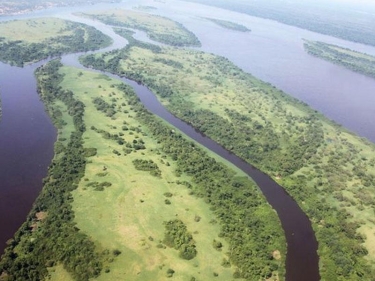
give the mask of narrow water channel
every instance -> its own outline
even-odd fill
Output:
[[[258,185],[268,201],[277,212],[284,230],[287,242],[286,277],[287,281],[296,281],[300,280],[313,281],[319,280],[319,272],[317,250],[318,246],[309,220],[293,199],[274,181],[268,176],[228,151],[212,140],[198,132],[192,127],[169,113],[157,99],[155,95],[145,87],[134,82],[108,73],[103,74],[119,79],[133,87],[142,102],[147,109],[165,120],[193,139],[232,163],[250,176]],[[21,71],[14,75],[15,79],[22,77],[22,83],[17,83],[17,79],[10,85],[5,86],[8,90],[2,91],[3,105],[3,120],[0,129],[0,151],[5,154],[0,156],[0,168],[6,169],[13,163],[19,163],[8,172],[12,174],[12,179],[21,181],[28,172],[40,180],[45,175],[48,164],[52,158],[52,149],[56,136],[56,131],[51,125],[36,92],[36,83],[34,78],[29,77],[33,71]],[[1,210],[4,215],[17,210],[22,206],[22,212],[27,213],[41,188],[32,188],[33,194],[28,194],[26,190],[24,197],[29,201],[15,203],[8,199],[7,209]],[[113,34],[106,26],[85,19],[85,24],[91,24],[114,39],[112,49],[120,47],[127,42]],[[79,53],[62,57],[63,64],[84,68],[78,61]],[[7,238],[1,241],[0,251],[2,252],[3,242],[12,236],[17,226],[9,229]],[[6,182],[12,192],[23,192],[0,178],[2,184]],[[37,112],[39,117],[33,121],[32,113],[24,109],[32,109]],[[26,93],[30,92],[33,99],[22,101]],[[13,223],[19,226],[25,216],[18,216],[18,220]],[[10,176],[7,172],[0,173],[5,177]],[[19,167],[29,162],[31,166]],[[6,127],[13,133],[7,133]],[[14,147],[11,154],[9,147]],[[20,85],[26,89],[19,89]],[[19,143],[13,140],[20,139]],[[36,168],[29,171],[30,167]],[[32,152],[32,156],[26,154]],[[18,115],[23,116],[20,120]],[[45,127],[41,128],[42,123]],[[20,93],[18,97],[16,93]]]
[[[98,72],[120,80],[132,87],[143,104],[150,112],[160,117],[185,134],[210,150],[233,164],[244,172],[254,180],[259,187],[269,203],[277,212],[285,233],[287,244],[286,271],[286,281],[316,281],[320,279],[319,272],[319,259],[317,253],[318,245],[310,221],[298,205],[280,185],[267,175],[227,150],[211,139],[198,131],[193,127],[171,114],[160,102],[154,94],[146,87],[128,79],[107,72],[97,71]],[[86,68],[79,63],[77,54],[64,56],[62,60],[63,64],[92,71],[94,70]]]

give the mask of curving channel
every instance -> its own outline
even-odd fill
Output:
[[[291,281],[316,281],[320,279],[317,253],[318,245],[310,221],[295,201],[289,196],[287,192],[270,177],[225,149],[217,143],[199,132],[194,128],[173,115],[161,104],[153,93],[144,86],[140,85],[133,81],[105,72],[100,72],[114,78],[119,79],[133,87],[140,100],[149,111],[165,120],[188,136],[235,165],[252,178],[259,187],[269,203],[277,212],[284,230],[287,243],[286,272],[286,280]],[[38,147],[32,157],[25,154],[18,156],[19,162],[27,161],[39,172],[34,178],[41,179],[46,173],[48,165],[52,158],[52,149],[56,136],[56,130],[52,127],[50,120],[46,120],[46,114],[36,92],[35,79],[29,78],[23,81],[22,85],[31,88],[34,96],[31,105],[37,112],[39,119],[34,121],[33,126],[26,125],[22,126],[22,131],[18,131],[17,139],[21,139],[20,135],[27,136],[40,125],[46,126],[47,133],[43,141],[43,145]],[[3,97],[3,119],[0,123],[0,152],[9,151],[8,147],[12,147],[14,155],[8,155],[6,159],[1,154],[0,161],[0,167],[6,167],[9,159],[19,154],[17,148],[24,147],[28,150],[32,149],[27,137],[23,138],[23,142],[15,143],[11,141],[12,137],[5,132],[4,128],[13,126],[14,121],[10,121],[23,109],[21,107],[14,109],[18,99],[7,93],[6,98]],[[111,28],[100,23],[89,20],[79,18],[80,21],[95,27],[104,33],[112,37],[114,43],[111,47],[96,52],[101,52],[122,47],[126,44],[126,40],[114,34]],[[23,197],[28,198],[27,202],[22,202],[24,215],[12,219],[19,227],[41,188],[37,183],[31,188],[33,192]],[[69,65],[85,69],[78,61],[79,54],[63,56],[62,60],[63,64]],[[16,229],[12,226],[6,234],[7,238],[1,236],[0,252],[3,252],[3,242],[10,238]],[[14,83],[7,86],[7,92],[11,93],[18,91],[19,83]],[[19,206],[9,203],[4,211],[8,213],[17,210]],[[30,168],[18,166],[12,172],[22,174]],[[36,66],[32,66],[23,73],[20,69],[18,77],[32,73]],[[7,66],[0,64],[0,71],[6,71]],[[43,147],[48,146],[47,153],[43,152]],[[0,176],[8,177],[6,173],[1,172]],[[14,130],[13,137],[17,137],[17,130]],[[19,122],[25,122],[27,114]],[[69,19],[77,20],[69,15]],[[7,103],[7,98],[12,102]],[[5,181],[0,177],[1,182]]]

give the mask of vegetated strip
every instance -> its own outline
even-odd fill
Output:
[[[220,236],[225,238],[229,242],[231,250],[228,254],[231,263],[238,268],[234,276],[252,280],[256,278],[268,278],[272,276],[273,272],[278,271],[280,278],[284,277],[285,245],[285,240],[281,226],[276,214],[265,200],[254,183],[245,177],[235,177],[233,172],[222,163],[216,161],[207,154],[204,150],[174,131],[162,121],[144,109],[136,95],[128,90],[122,85],[124,92],[129,95],[130,102],[137,111],[136,118],[149,128],[152,134],[162,145],[162,151],[172,158],[179,165],[176,174],[185,173],[192,178],[192,184],[186,183],[192,194],[204,199],[206,203],[211,204],[211,209],[218,218],[222,228]],[[281,249],[282,260],[275,260],[272,254],[276,249]]]
[[[72,198],[71,193],[77,186],[84,173],[86,162],[85,152],[82,145],[82,134],[86,129],[83,121],[84,107],[83,103],[74,99],[72,93],[62,89],[58,86],[62,78],[58,71],[61,65],[60,61],[53,61],[37,70],[39,93],[55,125],[61,124],[61,115],[53,109],[53,103],[60,101],[65,104],[74,121],[74,129],[66,146],[59,146],[59,157],[55,156],[49,168],[48,175],[43,181],[44,186],[25,222],[16,233],[13,239],[10,239],[0,262],[0,280],[45,280],[48,274],[47,268],[61,263],[75,280],[88,280],[99,275],[103,266],[110,257],[109,251],[98,252],[88,236],[79,231],[74,222],[74,213],[71,206]]]
[[[39,19],[22,20],[0,23],[0,31],[4,31],[0,39],[0,59],[1,61],[19,66],[29,63],[34,62],[50,57],[56,57],[66,53],[80,52],[99,49],[111,44],[111,39],[93,27],[83,24],[60,19],[46,18]],[[34,40],[39,37],[41,40]],[[55,28],[59,25],[60,29]]]
[[[374,209],[375,196],[373,191],[375,181],[374,166],[375,162],[373,145],[353,135],[293,98],[245,73],[226,59],[196,51],[160,47],[138,42],[133,40],[131,45],[120,51],[82,58],[85,65],[123,75],[146,85],[156,93],[174,114],[186,121],[231,151],[255,166],[273,176],[295,199],[311,220],[319,243],[320,275],[328,280],[355,280],[360,276],[367,279],[374,275],[367,258],[375,258],[370,247],[375,238],[367,229],[371,229],[375,222],[371,219]],[[356,199],[349,200],[349,195]]]
[[[170,19],[164,17],[138,12],[127,10],[110,10],[105,12],[95,13],[89,13],[77,14],[79,15],[98,20],[108,25],[111,25],[117,27],[122,27],[142,30],[153,40],[162,43],[173,46],[181,47],[186,46],[200,46],[201,44],[196,35],[187,29],[181,24]]]
[[[246,27],[246,26],[229,21],[218,19],[210,18],[206,18],[206,19],[211,21],[222,27],[233,30],[238,31],[245,32],[247,32],[252,31]]]
[[[358,52],[345,48],[335,45],[317,41],[312,41],[304,40],[304,48],[309,54],[323,59],[345,67],[356,72],[361,73],[370,77],[375,78],[375,57],[370,55]]]

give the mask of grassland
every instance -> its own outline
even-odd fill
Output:
[[[174,280],[185,280],[195,276],[206,281],[212,277],[213,272],[218,272],[221,280],[230,280],[233,273],[231,269],[220,266],[226,250],[217,253],[212,247],[212,239],[218,239],[219,226],[207,223],[215,218],[204,202],[189,195],[187,189],[177,185],[174,173],[175,165],[166,166],[165,162],[174,163],[171,159],[157,153],[159,148],[157,142],[147,135],[147,129],[134,119],[130,106],[120,106],[127,103],[127,99],[122,93],[110,86],[117,82],[96,74],[85,72],[83,76],[78,76],[79,70],[70,68],[63,68],[64,80],[61,86],[72,91],[86,105],[84,118],[87,128],[93,126],[113,134],[124,132],[126,141],[130,142],[142,138],[147,148],[141,151],[135,151],[125,156],[113,154],[113,150],[119,150],[123,155],[123,147],[112,140],[106,139],[95,131],[89,130],[83,134],[84,147],[97,149],[97,155],[87,164],[84,178],[80,183],[78,188],[73,194],[74,200],[73,207],[78,227],[104,248],[117,248],[124,254],[110,266],[110,272],[101,276],[97,280],[164,280],[168,268],[175,269]],[[184,221],[189,229],[194,235],[200,255],[194,260],[189,262],[178,258],[178,252],[173,249],[165,249],[156,247],[163,240],[164,232],[163,222],[177,217]],[[98,112],[91,100],[96,97],[101,97],[109,103],[113,98],[123,111],[127,108],[129,113],[118,112],[114,119]],[[136,159],[154,160],[162,172],[162,178],[156,178],[148,173],[136,170],[132,162]],[[105,181],[113,184],[101,192],[87,186],[88,182]],[[125,123],[130,127],[137,128],[134,134],[120,130]],[[165,195],[168,191],[173,194],[170,205],[165,204]],[[197,214],[202,218],[200,222],[193,220]],[[226,243],[223,249],[229,249]],[[188,180],[186,177],[179,180]]]
[[[367,54],[354,51],[349,49],[326,43],[322,42],[305,40],[304,45],[305,50],[311,55],[315,56],[320,58],[334,63],[345,67],[356,72],[361,73],[370,77],[375,78],[375,57]]]
[[[228,260],[229,242],[220,236],[223,227],[217,222],[218,218],[204,199],[195,196],[185,185],[189,182],[193,183],[191,177],[184,173],[175,174],[179,167],[174,159],[163,151],[160,141],[154,138],[150,129],[141,122],[137,116],[138,109],[117,86],[118,82],[103,75],[68,67],[60,68],[63,79],[59,84],[62,88],[74,92],[74,100],[82,102],[85,106],[84,122],[87,129],[82,136],[84,149],[95,149],[96,154],[88,158],[84,174],[76,190],[72,192],[75,225],[92,240],[100,251],[104,249],[116,250],[122,253],[106,266],[103,272],[96,280],[165,280],[169,269],[174,269],[173,280],[212,280],[232,280],[236,266],[223,266],[223,261]],[[183,260],[175,249],[166,247],[163,242],[165,231],[164,222],[177,219],[184,222],[188,230],[193,236],[198,254],[191,260]],[[57,100],[49,110],[51,115],[58,115],[60,122],[56,124],[59,129],[58,146],[67,146],[66,138],[74,131],[74,119],[70,116],[68,108]],[[137,170],[133,163],[136,159],[151,160],[156,163],[161,172],[161,176],[154,176],[148,172]],[[49,280],[74,280],[71,276],[60,264],[49,269]],[[276,215],[262,198],[264,205],[258,211],[268,210],[267,219],[270,225],[276,220]],[[115,110],[115,114],[97,107],[95,98],[100,98]],[[130,148],[128,144],[140,143],[141,139],[145,147],[140,149]],[[111,183],[101,190],[91,183],[104,183]],[[236,177],[245,175],[236,169],[231,175]],[[213,247],[214,239],[222,244],[218,250]],[[119,143],[117,139],[113,139],[114,135],[120,136],[125,143]],[[272,250],[285,253],[284,246]],[[283,236],[279,225],[279,236]],[[56,158],[65,156],[57,153]],[[278,277],[275,271],[273,279]],[[220,163],[227,163],[222,158]],[[201,156],[205,155],[202,149]]]
[[[246,26],[229,21],[217,19],[211,18],[206,18],[206,19],[211,21],[222,27],[233,30],[238,31],[245,32],[247,32],[252,31],[246,27]]]
[[[79,14],[79,15],[88,17],[99,20],[106,24],[112,25],[118,27],[122,27],[136,29],[144,30],[150,38],[156,41],[170,45],[177,46],[200,46],[200,42],[195,35],[180,24],[171,20],[160,16],[129,10],[111,10],[103,12],[104,11]]]
[[[58,56],[64,53],[93,50],[106,46],[110,44],[110,38],[93,28],[85,25],[55,18],[37,18],[39,19],[19,20],[10,21],[0,23],[0,60],[7,63],[15,64],[21,66],[26,63],[34,62],[50,56]]]
[[[245,73],[225,59],[210,54],[189,50],[159,47],[136,43],[123,50],[109,54],[86,57],[83,61],[89,66],[105,65],[105,69],[122,74],[147,85],[158,95],[163,103],[175,114],[188,122],[227,148],[269,174],[285,187],[311,219],[319,244],[320,268],[322,278],[326,280],[357,280],[359,275],[366,279],[372,278],[375,259],[373,248],[375,234],[369,230],[375,228],[375,222],[372,218],[374,212],[375,196],[374,190],[375,176],[375,148],[373,144],[356,136],[328,120],[302,103],[295,100],[268,84],[264,83]]]

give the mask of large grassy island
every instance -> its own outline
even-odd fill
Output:
[[[178,280],[200,280],[265,279],[274,280],[283,279],[286,249],[285,240],[277,215],[268,204],[256,185],[243,173],[190,140],[145,110],[132,90],[125,85],[104,75],[62,66],[56,59],[37,70],[39,93],[58,131],[58,140],[55,144],[55,156],[44,181],[44,188],[34,205],[26,221],[10,241],[0,262],[0,280],[149,280],[164,280],[169,277]]]
[[[209,279],[213,277],[218,280],[231,280],[233,275],[251,280],[254,276],[270,278],[278,270],[282,273],[285,249],[285,243],[277,217],[253,183],[239,171],[229,169],[222,160],[218,162],[198,146],[146,111],[130,88],[103,75],[60,66],[59,61],[53,61],[39,70],[38,75],[41,96],[59,131],[59,137],[55,147],[56,154],[43,190],[27,220],[10,244],[0,266],[10,280],[24,280],[26,274],[41,278],[49,272],[52,281],[61,275],[70,277],[64,280],[86,280],[91,277],[96,277],[100,280],[123,280],[123,275],[133,280],[162,280],[168,276],[181,280]],[[17,270],[22,262],[23,271]]]
[[[361,276],[366,279],[371,277],[375,256],[372,246],[375,240],[373,229],[375,222],[372,218],[374,210],[375,195],[373,190],[375,175],[374,145],[354,135],[328,120],[302,103],[245,73],[224,58],[196,51],[154,46],[134,41],[132,45],[122,50],[102,55],[87,56],[82,60],[87,66],[100,68],[129,77],[150,87],[173,113],[191,124],[227,148],[274,177],[278,182],[284,186],[306,212],[313,224],[319,244],[319,249],[321,276],[326,280],[357,280]]]

